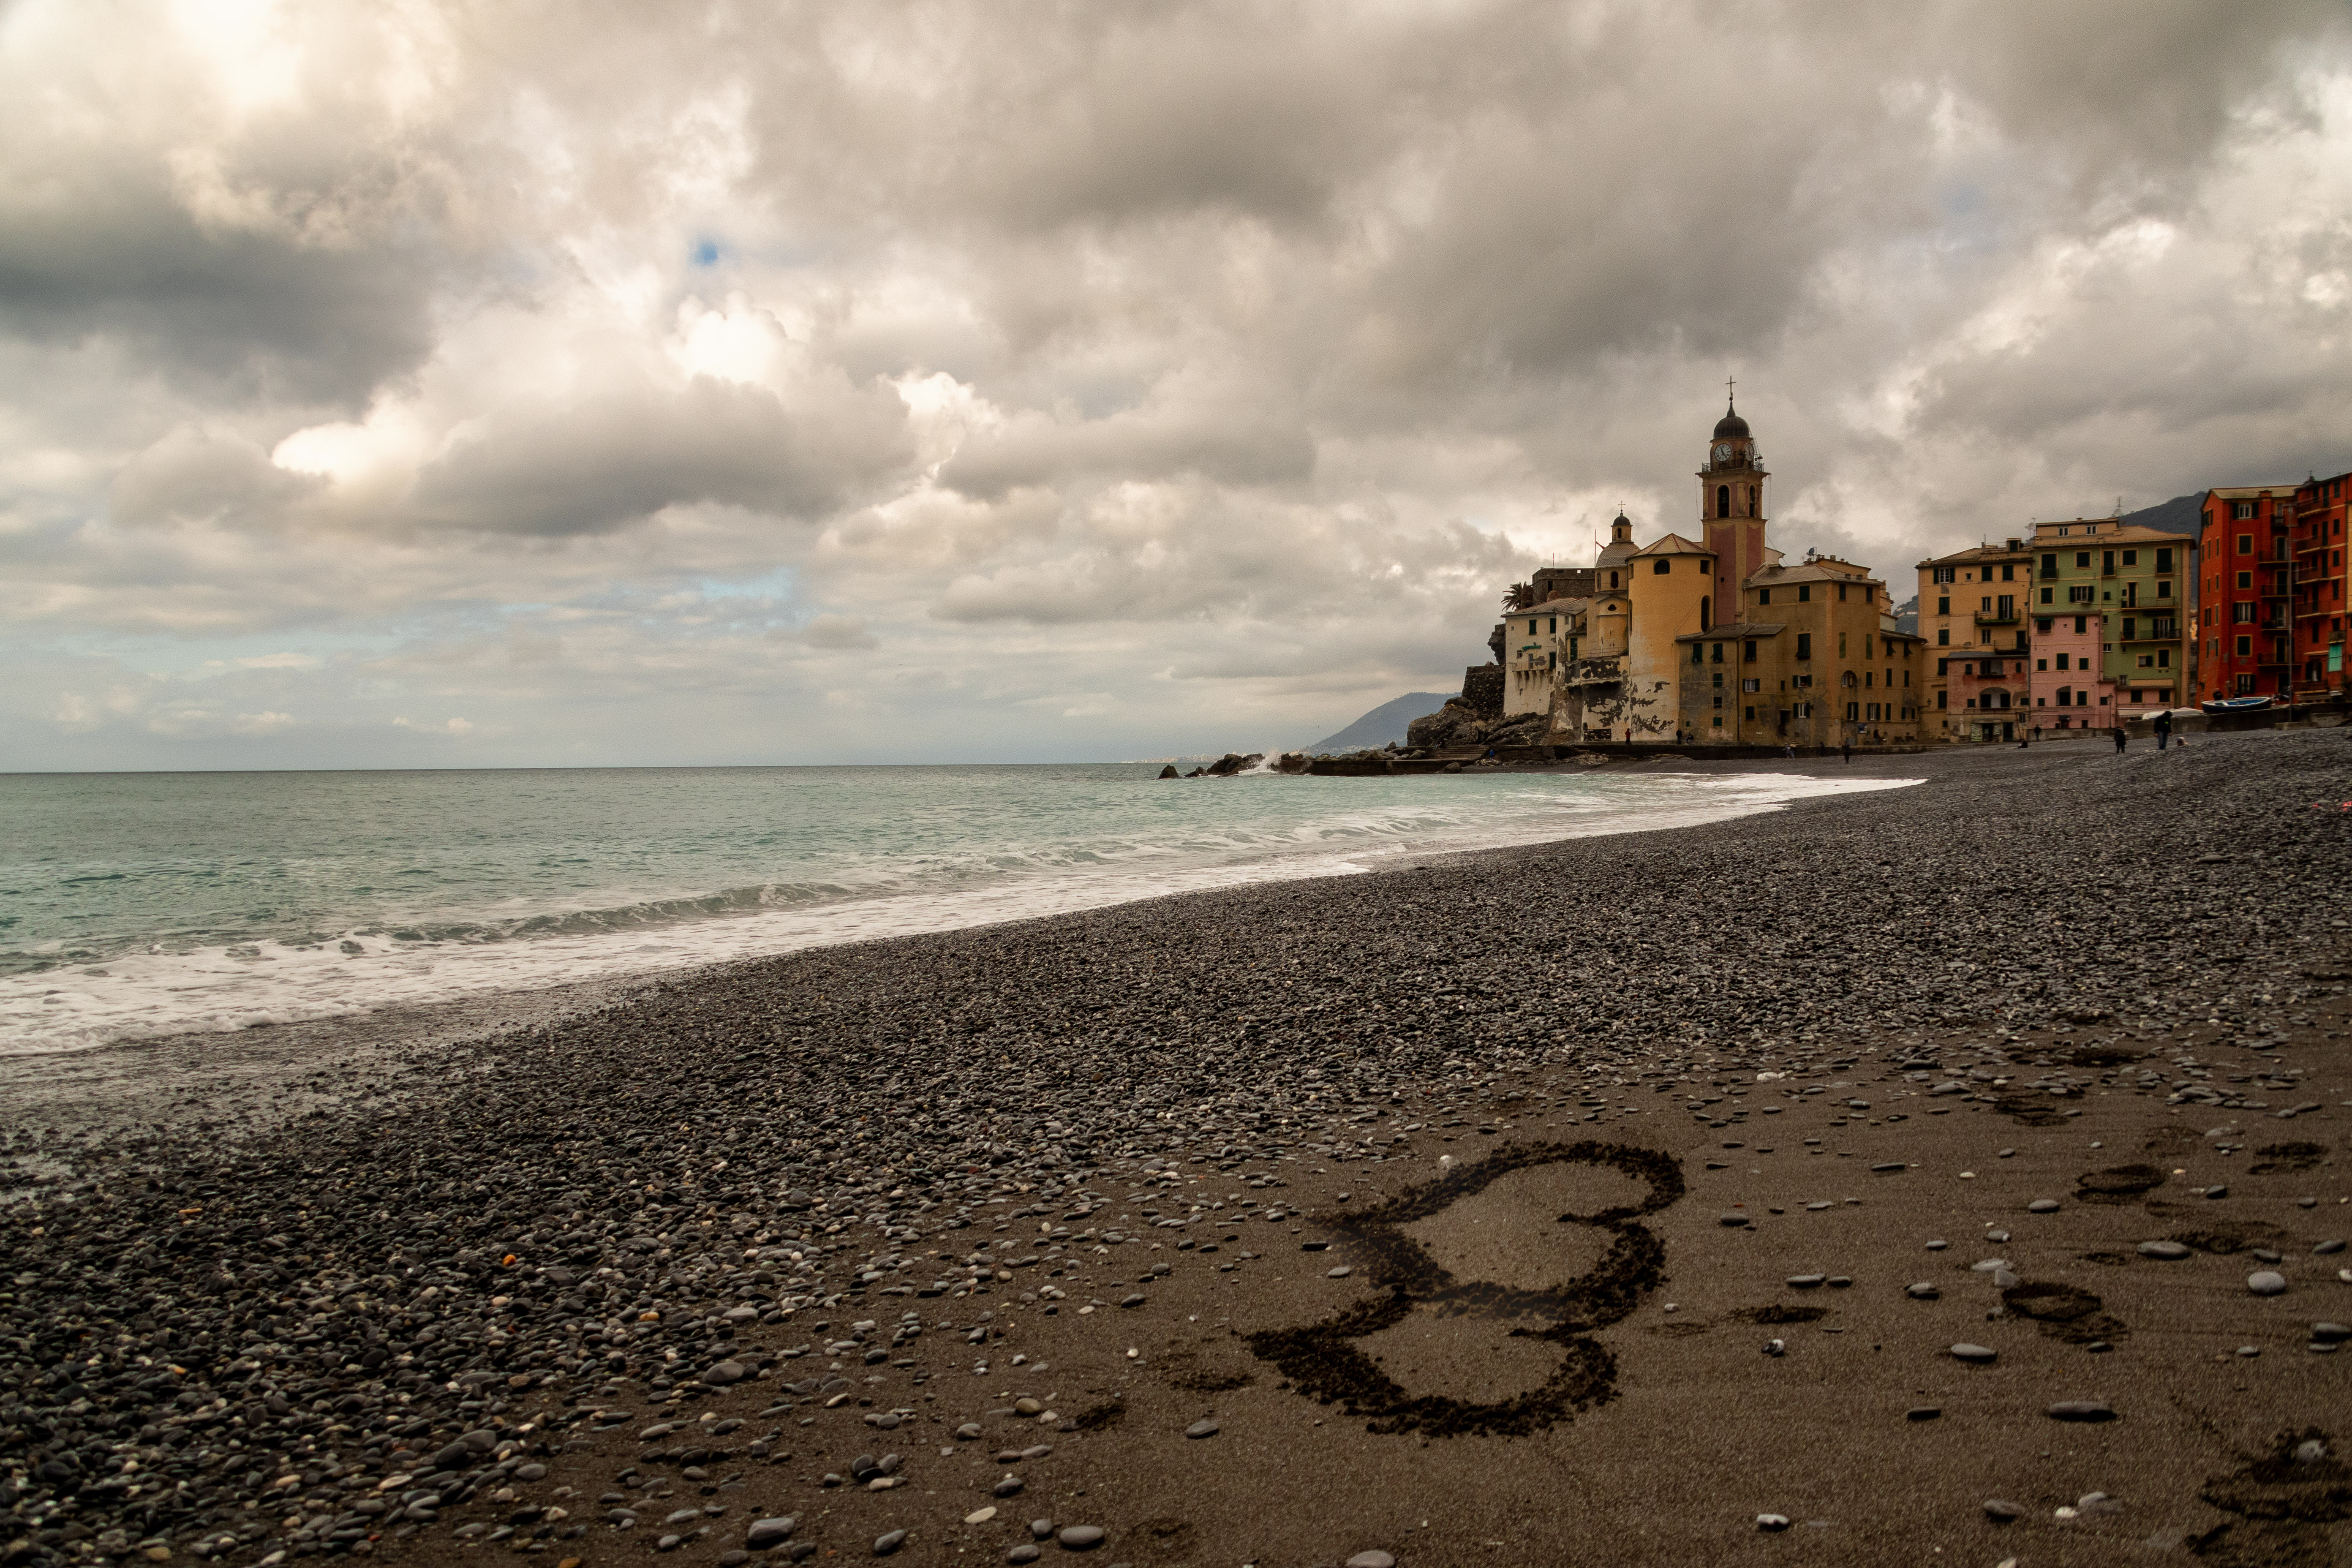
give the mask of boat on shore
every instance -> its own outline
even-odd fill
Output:
[[[2228,699],[2218,699],[2202,702],[2200,706],[2202,711],[2209,714],[2256,711],[2271,708],[2275,700],[2272,696],[2246,696]]]

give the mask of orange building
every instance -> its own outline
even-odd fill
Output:
[[[2342,700],[2347,690],[2344,652],[2347,595],[2352,593],[2347,564],[2347,483],[2352,474],[2342,474],[2327,479],[2313,478],[2294,492],[2292,541],[2293,689],[2296,701]]]
[[[2207,492],[2202,504],[2199,570],[2200,574],[2197,613],[2198,695],[2209,699],[2262,695],[2286,698],[2292,684],[2294,634],[2289,607],[2294,563],[2289,542],[2295,518],[2294,486],[2217,488]]]

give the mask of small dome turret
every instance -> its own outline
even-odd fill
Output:
[[[1716,439],[1737,438],[1747,438],[1750,434],[1748,424],[1736,413],[1736,405],[1727,405],[1727,414],[1715,426],[1713,434]]]

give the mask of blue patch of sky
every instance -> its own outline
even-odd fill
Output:
[[[698,240],[691,254],[692,262],[697,266],[706,268],[714,267],[723,255],[718,241],[706,237]]]

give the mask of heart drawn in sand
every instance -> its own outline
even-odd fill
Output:
[[[1299,1393],[1366,1418],[1370,1432],[1513,1436],[1541,1430],[1613,1397],[1616,1365],[1613,1354],[1590,1335],[1629,1316],[1643,1295],[1663,1282],[1664,1245],[1639,1220],[1676,1202],[1686,1190],[1680,1163],[1664,1152],[1586,1140],[1576,1143],[1512,1145],[1364,1212],[1316,1216],[1339,1237],[1377,1295],[1310,1327],[1248,1335],[1249,1349],[1288,1376]],[[1559,1215],[1558,1224],[1596,1229],[1609,1239],[1599,1263],[1561,1283],[1528,1288],[1454,1278],[1403,1226],[1440,1214],[1513,1173],[1566,1163],[1606,1168],[1645,1184],[1649,1194],[1638,1204]],[[1357,1342],[1398,1324],[1417,1309],[1492,1320],[1506,1334],[1556,1345],[1559,1363],[1541,1386],[1490,1403],[1412,1393],[1390,1378]]]

